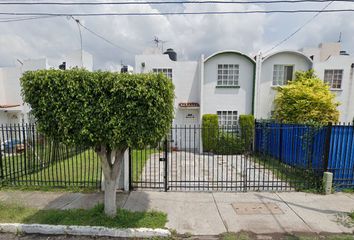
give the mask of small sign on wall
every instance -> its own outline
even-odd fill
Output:
[[[195,114],[190,113],[186,114],[186,117],[184,118],[189,119],[195,119],[195,117],[196,119]]]

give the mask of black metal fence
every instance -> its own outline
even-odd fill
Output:
[[[101,188],[101,168],[99,158],[93,150],[87,148],[75,146],[67,146],[47,138],[38,132],[35,125],[23,124],[17,124],[13,125],[0,125],[0,185],[21,186],[37,186],[70,187]]]
[[[253,151],[254,129],[242,129],[238,127],[205,128],[197,126],[173,126],[167,140],[154,147],[143,149],[136,149],[131,151],[131,162],[132,188],[142,188],[178,191],[287,191],[311,189],[319,189],[321,176],[315,168],[302,168],[289,164],[283,163],[265,152]],[[251,132],[251,136],[244,136],[241,132]],[[264,142],[272,138],[263,138]]]

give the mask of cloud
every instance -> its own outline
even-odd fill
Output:
[[[122,16],[80,17],[80,21],[89,28],[113,42],[121,48],[115,48],[83,29],[82,32],[84,49],[94,55],[94,68],[115,69],[122,63],[134,65],[134,55],[142,52],[144,48],[153,46],[153,37],[158,36],[161,40],[166,40],[165,47],[173,47],[177,52],[180,59],[196,60],[203,54],[208,55],[216,51],[224,49],[235,49],[249,54],[254,53],[272,46],[297,28],[314,14],[300,14],[294,15],[276,14],[270,15],[256,14],[254,15],[189,15],[167,16]],[[80,47],[79,34],[77,26],[75,22],[64,17],[47,18],[25,22],[0,23],[0,57],[0,65],[11,65],[16,58],[33,58],[47,56],[54,58],[58,58]],[[309,46],[314,46],[323,41],[336,41],[342,30],[344,47],[348,50],[354,52],[354,47],[348,43],[353,42],[354,18],[351,13],[322,14],[302,30],[293,38],[279,48],[299,48]],[[182,11],[188,12],[199,11],[237,11],[259,9],[265,9],[265,6],[253,5],[216,5],[181,4],[165,6],[133,5],[128,6],[62,7],[47,7],[39,6],[29,7],[17,6],[7,7],[1,10],[22,12],[26,11],[59,12],[139,12]],[[353,7],[353,4],[339,5],[337,3],[330,6],[335,8],[346,7]],[[312,6],[304,5],[304,7],[315,8]]]

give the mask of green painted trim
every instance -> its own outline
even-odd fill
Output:
[[[237,51],[229,50],[225,50],[227,51],[223,51],[217,52],[211,55],[204,60],[204,63],[208,61],[210,59],[216,56],[221,54],[230,53],[238,55],[244,57],[249,61],[255,65],[256,63],[256,61],[247,55]]]
[[[239,86],[227,86],[217,85],[216,88],[234,88],[238,89],[241,87]]]
[[[254,62],[253,69],[253,86],[252,101],[252,107],[251,114],[254,115],[255,101],[255,92],[256,76],[256,62]],[[257,59],[256,60],[257,62]]]

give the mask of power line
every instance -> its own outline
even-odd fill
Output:
[[[5,15],[26,16],[77,16],[75,17],[84,16],[91,17],[98,16],[153,16],[176,15],[225,15],[248,14],[263,14],[282,13],[286,14],[307,13],[329,13],[350,12],[354,12],[354,8],[350,9],[334,9],[326,10],[308,9],[286,10],[261,10],[239,11],[215,11],[193,12],[113,12],[91,13],[60,13],[38,12],[0,12],[0,15]]]
[[[36,16],[38,17],[34,16],[36,17],[31,17],[23,18],[25,17],[5,18],[0,18],[0,23],[1,23],[18,22],[32,20],[43,19],[56,17],[58,16]]]
[[[328,8],[334,1],[332,1],[327,4],[317,13],[311,18],[303,24],[292,33],[282,40],[275,45],[271,48],[264,52],[266,53],[263,54],[267,54],[268,53],[282,44],[287,41],[291,38],[301,30],[308,24],[311,22],[318,16]]]
[[[71,15],[71,17],[77,24],[78,29],[79,33],[80,41],[80,51],[81,63],[81,67],[83,67],[83,43],[81,29],[79,20],[74,18]]]
[[[78,23],[76,24],[78,24],[86,30],[92,34],[108,43],[113,46],[121,50],[128,52],[132,54],[136,54],[135,53],[118,45],[107,39],[101,35],[95,32],[84,25],[77,19],[72,16],[70,17]]]
[[[114,1],[106,2],[19,2],[15,1],[9,2],[0,2],[1,5],[154,5],[177,4],[268,4],[287,3],[291,4],[296,3],[309,3],[307,2],[316,3],[330,2],[330,0],[267,0],[253,1],[255,0],[249,1],[227,1],[229,0],[223,1],[207,0],[205,1],[124,1],[118,2]],[[335,2],[354,2],[353,0],[335,0]]]

